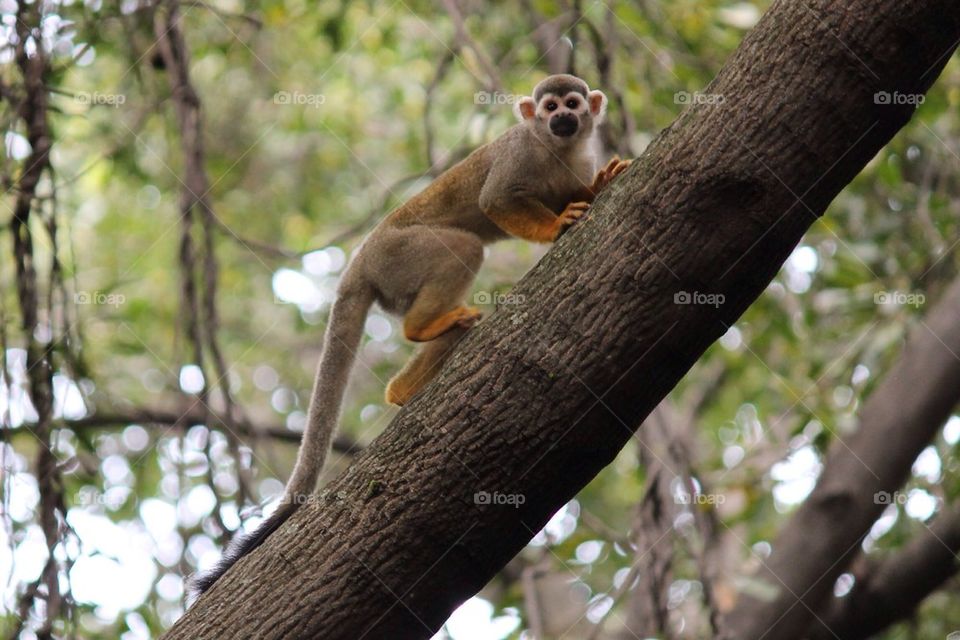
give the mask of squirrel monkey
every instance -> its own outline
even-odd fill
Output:
[[[615,158],[596,174],[598,144],[595,129],[605,113],[606,96],[573,75],[553,75],[536,84],[532,97],[523,97],[514,108],[521,122],[440,175],[424,190],[388,215],[369,233],[342,276],[331,312],[308,412],[307,424],[295,465],[279,508],[252,533],[235,537],[216,567],[191,579],[194,594],[204,593],[237,559],[256,548],[313,493],[336,426],[349,373],[362,336],[366,315],[375,301],[386,311],[403,317],[403,334],[411,341],[423,343],[418,352],[390,382],[386,390],[386,401],[402,406],[435,375],[451,349],[481,317],[481,312],[462,303],[482,262],[484,245],[511,236],[537,242],[553,242],[582,216],[597,193],[630,164]]]

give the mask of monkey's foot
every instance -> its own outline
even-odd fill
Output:
[[[391,380],[386,389],[385,396],[386,402],[398,406],[404,406],[412,397],[417,390],[406,387],[402,382],[395,378]]]
[[[479,309],[472,307],[460,307],[461,313],[454,325],[468,329],[473,327],[482,319],[483,315]]]
[[[477,308],[460,306],[424,324],[419,325],[407,326],[405,321],[405,338],[415,342],[428,342],[435,339],[456,327],[470,328],[476,324],[483,315]]]

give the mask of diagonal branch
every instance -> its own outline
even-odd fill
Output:
[[[815,620],[805,636],[806,640],[863,640],[870,638],[892,624],[910,616],[924,599],[956,574],[958,570],[957,555],[960,551],[960,511],[954,507],[947,507],[939,514],[930,526],[918,534],[888,559],[860,562],[854,570],[855,582],[853,589],[845,597],[832,599],[822,616],[822,621]]]
[[[960,278],[914,329],[900,357],[860,410],[860,430],[834,444],[824,464],[824,470],[813,492],[785,525],[773,545],[773,554],[753,580],[768,597],[744,595],[727,618],[725,630],[734,638],[774,637],[785,640],[802,637],[804,625],[810,623],[837,580],[860,550],[860,542],[889,503],[882,494],[894,492],[907,478],[913,462],[942,426],[960,397]]]

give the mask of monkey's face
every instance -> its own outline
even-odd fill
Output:
[[[570,92],[562,96],[551,94],[545,95],[538,106],[538,117],[548,123],[549,130],[552,135],[564,138],[573,136],[581,127],[581,122],[585,120],[589,123],[588,112],[584,98],[577,92]]]
[[[564,87],[557,90],[544,92],[537,101],[529,97],[523,98],[518,105],[518,111],[521,118],[531,123],[545,139],[552,139],[561,145],[589,135],[594,127],[602,118],[607,99],[601,91],[588,91],[585,86]]]

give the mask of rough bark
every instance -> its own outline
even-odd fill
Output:
[[[826,611],[814,620],[806,636],[807,640],[866,640],[892,624],[910,616],[924,599],[957,573],[959,569],[957,555],[960,550],[960,512],[955,508],[947,508],[925,529],[888,559],[864,561],[854,572],[856,582],[851,592],[844,597],[831,599]]]
[[[706,90],[724,100],[690,107],[594,205],[592,216],[569,232],[514,289],[522,304],[498,311],[468,334],[436,381],[404,409],[354,464],[199,600],[165,637],[172,638],[429,638],[456,606],[475,593],[513,557],[555,512],[616,456],[639,424],[707,348],[765,288],[808,227],[863,166],[911,118],[911,106],[876,104],[875,92],[923,93],[949,58],[960,31],[957,6],[946,0],[803,2],[779,0]],[[477,504],[476,492],[523,495],[523,505]],[[723,295],[718,306],[674,303],[677,292]]]
[[[743,639],[767,637],[782,640],[799,638],[831,591],[835,581],[861,549],[859,543],[889,502],[876,496],[880,492],[892,493],[906,480],[913,462],[941,427],[960,398],[960,309],[960,280],[956,281],[913,331],[899,359],[864,404],[856,433],[834,444],[824,464],[824,470],[813,492],[785,525],[773,545],[773,553],[754,580],[763,583],[762,593],[777,594],[767,600],[744,594],[723,625],[730,638]]]

